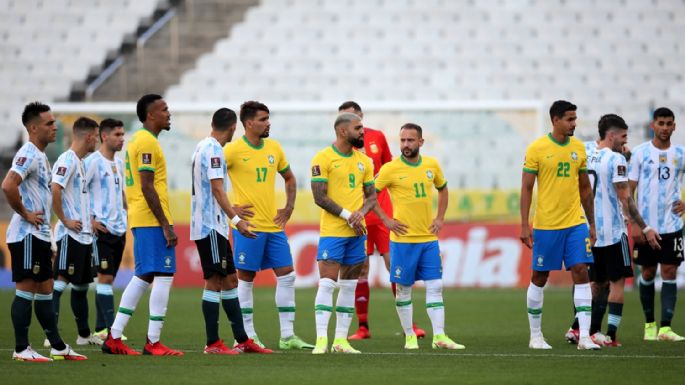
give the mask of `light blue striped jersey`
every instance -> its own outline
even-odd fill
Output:
[[[52,198],[50,187],[51,174],[49,161],[45,153],[40,150],[31,142],[27,142],[17,152],[12,162],[11,171],[15,172],[23,179],[18,188],[23,206],[30,212],[43,212],[44,223],[37,228],[25,220],[17,213],[13,214],[6,232],[6,243],[13,243],[22,241],[27,235],[32,234],[43,241],[50,242],[51,237],[50,225]]]
[[[685,147],[673,144],[666,150],[657,149],[650,141],[639,145],[633,149],[629,170],[629,180],[638,182],[637,189],[637,203],[638,209],[645,222],[659,233],[664,234],[680,231],[683,227],[683,219],[672,212],[673,203],[681,199],[681,185],[685,162]]]
[[[109,233],[118,236],[125,234],[127,227],[127,213],[124,206],[123,184],[124,180],[124,165],[122,160],[115,156],[113,160],[106,159],[100,151],[96,151],[89,156],[83,161],[86,174],[87,187],[90,194],[91,213],[97,221],[102,223],[107,229]]]
[[[204,139],[197,145],[192,157],[192,181],[191,204],[191,219],[190,240],[197,240],[207,237],[213,228],[220,234],[228,238],[229,225],[228,216],[221,208],[211,192],[211,179],[223,179],[223,189],[226,193],[228,186],[228,178],[226,164],[223,149],[218,141],[213,136]]]
[[[584,142],[586,153],[588,157],[588,159],[590,155],[594,153],[597,148],[598,144],[596,140],[590,140],[592,141],[588,141]]]
[[[80,220],[82,224],[81,232],[76,232],[66,228],[59,219],[55,227],[55,238],[58,242],[67,234],[80,243],[84,244],[88,244],[92,243],[92,228],[90,210],[90,196],[85,181],[85,172],[82,162],[73,150],[70,149],[59,156],[53,167],[52,174],[52,183],[56,183],[62,187],[62,207],[65,217],[72,220]]]
[[[600,247],[608,246],[620,242],[623,234],[627,234],[627,229],[620,202],[614,184],[628,181],[627,171],[628,167],[624,156],[607,148],[602,148],[594,151],[588,158],[588,169],[594,193],[594,208],[597,239],[595,246]]]

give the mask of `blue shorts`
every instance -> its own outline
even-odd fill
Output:
[[[236,269],[255,272],[262,270],[292,266],[293,262],[292,256],[287,237],[284,231],[276,232],[254,232],[258,236],[253,239],[245,237],[237,229],[232,229],[233,244],[234,250],[233,256]]]
[[[436,240],[432,241],[419,243],[408,243],[390,242],[390,282],[397,283],[406,286],[411,286],[418,280],[433,280],[442,278],[442,270],[439,244]]]
[[[331,260],[337,262],[342,265],[354,265],[363,263],[366,258],[366,242],[367,238],[365,234],[364,236],[344,237],[321,237],[319,241],[317,252],[317,261]]]
[[[139,276],[157,273],[176,273],[176,261],[175,248],[167,248],[163,231],[161,227],[138,227],[131,230],[134,238],[133,248],[135,263],[135,275]]]
[[[591,247],[588,228],[586,224],[581,224],[576,226],[564,229],[552,230],[547,230],[533,229],[532,269],[536,271],[541,271],[562,270],[562,264],[567,270],[577,264],[584,263],[586,264],[594,262]]]

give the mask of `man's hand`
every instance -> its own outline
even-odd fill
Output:
[[[360,212],[362,211],[354,211],[350,216],[348,220],[349,225],[354,228],[358,225],[362,224],[363,219],[364,221],[364,215]]]
[[[65,219],[62,224],[68,229],[77,232],[81,232],[82,228],[82,222],[78,220]]]
[[[245,220],[241,220],[235,225],[238,231],[244,236],[248,238],[252,238],[253,239],[257,237],[257,234],[253,233],[250,229],[250,227],[254,227],[251,223]]]
[[[636,245],[641,245],[645,244],[646,240],[645,236],[642,231],[637,225],[633,225],[632,227],[631,225],[631,236],[633,240]]]
[[[677,215],[680,216],[685,212],[685,203],[681,200],[677,200],[677,201],[673,203],[672,212]]]
[[[432,223],[429,227],[429,229],[433,234],[438,235],[444,224],[444,221],[441,219],[435,218]]]
[[[521,228],[520,239],[524,245],[525,245],[530,249],[532,249],[533,243],[533,239],[531,229],[527,226],[522,226]]]
[[[106,227],[100,222],[94,219],[91,221],[95,234],[100,234],[100,233],[104,234],[108,233],[108,231]]]
[[[596,229],[594,224],[590,224],[589,229],[589,233],[590,245],[592,248],[595,244],[597,239],[596,234]]]
[[[408,226],[397,220],[393,218],[388,218],[388,220],[384,221],[384,225],[391,231],[395,233],[396,235],[401,236],[406,234],[408,229]]]
[[[164,226],[163,228],[164,236],[167,242],[166,245],[167,248],[175,247],[177,245],[178,241],[177,237],[173,230],[172,226]]]
[[[645,234],[644,234],[647,241],[650,246],[655,250],[661,250],[661,246],[660,246],[659,242],[661,239],[660,235],[653,229],[651,229]]]
[[[365,226],[361,222],[357,224],[352,226],[353,230],[354,230],[356,235],[359,236],[367,234],[367,230]]]
[[[36,212],[28,212],[23,216],[24,220],[25,220],[33,225],[38,229],[44,222],[43,215],[44,214],[41,210]]]
[[[233,209],[236,213],[241,219],[248,219],[254,217],[254,212],[250,209],[254,207],[250,204],[245,204],[247,205],[235,205],[234,204]]]
[[[286,223],[287,223],[291,216],[294,208],[290,208],[286,207],[285,208],[277,210],[277,214],[274,218],[274,220],[275,224],[281,228],[285,228]]]

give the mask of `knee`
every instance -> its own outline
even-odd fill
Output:
[[[321,278],[319,281],[319,290],[324,292],[328,292],[332,294],[338,285],[333,279],[327,278]]]
[[[662,277],[665,280],[675,280],[676,278],[677,266],[673,265],[663,265],[662,263],[661,267],[661,271]]]
[[[430,296],[441,295],[442,293],[443,284],[441,279],[438,279],[434,280],[429,280],[425,281],[426,293],[427,296]]]
[[[410,286],[405,286],[397,283],[396,288],[396,299],[400,301],[407,300],[411,299],[412,287]]]
[[[656,267],[643,267],[641,271],[641,275],[642,279],[646,281],[650,281],[654,279],[656,275]]]
[[[277,277],[277,283],[279,286],[286,287],[294,287],[296,276],[295,272],[293,271],[292,271],[287,274],[280,276]]]

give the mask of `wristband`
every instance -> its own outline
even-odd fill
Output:
[[[237,225],[241,220],[241,218],[237,215],[232,218],[231,217],[231,222],[233,225]]]
[[[351,212],[346,209],[343,208],[339,215],[339,216],[347,221],[348,221],[351,215]]]
[[[653,228],[648,225],[643,229],[642,228],[642,233],[646,235],[649,231],[653,230]]]

